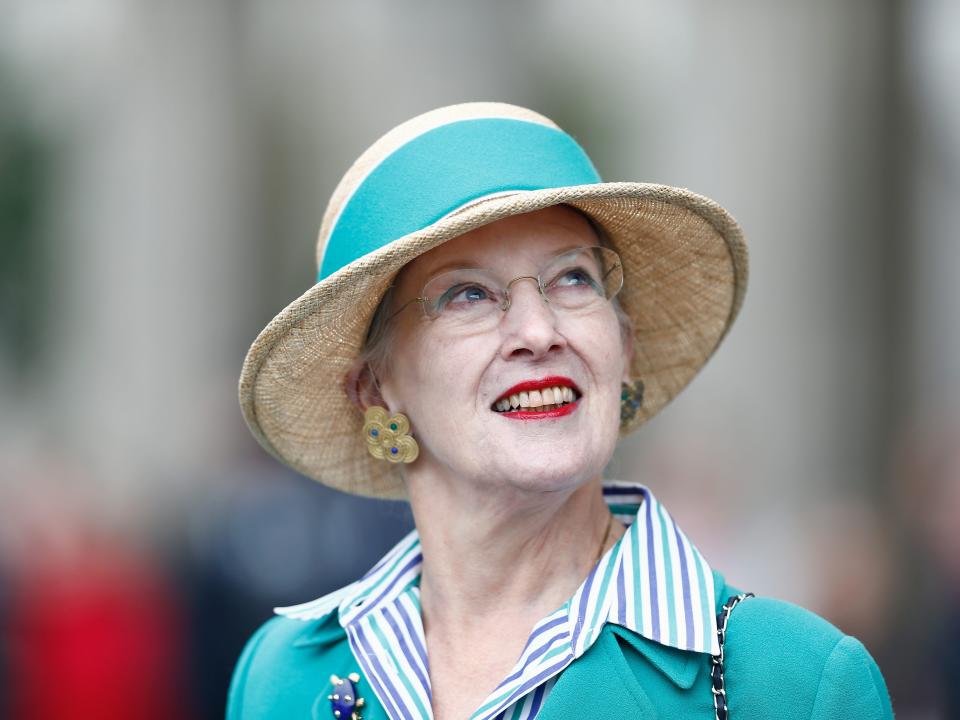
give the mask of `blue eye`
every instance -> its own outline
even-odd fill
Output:
[[[572,269],[563,274],[558,280],[558,285],[592,285],[593,283],[591,278],[585,271],[578,269]]]
[[[465,288],[457,293],[453,298],[454,301],[461,300],[469,302],[477,302],[488,299],[488,295],[486,290],[481,287],[473,286]]]
[[[557,275],[554,280],[550,282],[549,287],[554,288],[565,288],[588,287],[599,291],[599,284],[587,270],[579,267],[574,267],[565,270]]]
[[[460,284],[452,287],[442,294],[436,303],[437,308],[441,310],[449,306],[459,307],[472,305],[493,299],[490,292],[483,287],[478,285],[468,285]]]

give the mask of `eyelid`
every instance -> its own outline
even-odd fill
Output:
[[[495,296],[500,283],[489,271],[479,268],[461,268],[448,270],[434,276],[424,284],[421,295],[428,298],[433,297],[436,301],[444,297],[454,289],[477,285]],[[433,287],[430,293],[431,287],[448,274],[453,276],[449,282],[445,281],[439,285],[443,290]]]
[[[587,263],[571,263],[560,266],[555,272],[551,272],[549,279],[549,283],[555,281],[568,274],[573,272],[580,273],[592,279],[596,276],[602,276],[602,272],[600,268],[590,268]]]
[[[444,306],[461,293],[472,288],[479,288],[493,300],[498,301],[501,294],[496,289],[492,289],[481,283],[469,281],[459,283],[455,283],[441,293],[434,299],[429,301],[438,306]]]

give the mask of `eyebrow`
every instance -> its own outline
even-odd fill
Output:
[[[439,275],[450,270],[465,269],[488,269],[474,262],[464,261],[453,261],[443,264],[427,273],[424,280],[424,284],[428,283],[434,278]],[[552,254],[552,258],[574,250],[585,247],[594,247],[594,245],[575,244],[563,247]],[[599,242],[595,246],[601,246]]]
[[[479,268],[479,265],[464,261],[450,261],[452,262],[445,263],[427,273],[426,278],[427,281],[440,274],[449,270]]]

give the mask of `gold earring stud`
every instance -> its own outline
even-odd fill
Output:
[[[417,459],[419,452],[419,447],[415,439],[409,435],[410,425],[408,418],[402,412],[389,416],[385,408],[378,406],[370,406],[365,413],[365,423],[363,427],[363,434],[367,444],[367,449],[374,458],[387,460],[392,463],[410,463]]]

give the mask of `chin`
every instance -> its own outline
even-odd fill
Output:
[[[494,462],[489,463],[489,477],[498,477],[503,484],[527,491],[544,493],[569,491],[575,489],[601,473],[606,462],[599,458],[586,457],[583,453],[561,452],[529,448],[511,451],[505,448]]]

